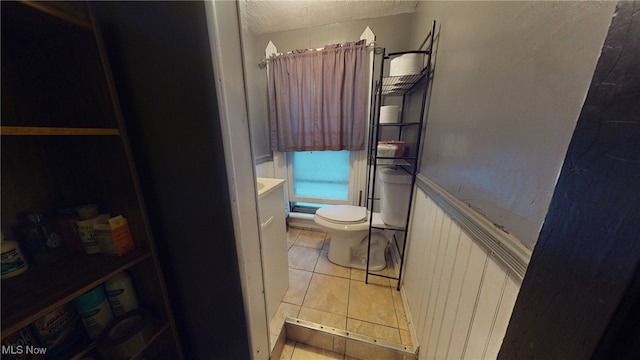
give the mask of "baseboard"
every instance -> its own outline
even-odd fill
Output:
[[[297,213],[291,212],[287,218],[287,226],[300,229],[307,229],[311,230],[324,231],[323,228],[316,224],[313,219],[314,215],[313,214]]]
[[[419,351],[419,344],[417,334],[412,317],[406,294],[405,289],[402,283],[400,289],[401,297],[405,311],[405,315],[409,329],[410,334],[411,338],[412,344],[416,344],[414,350],[417,355]],[[390,251],[394,268],[394,276],[398,277],[400,273],[400,255],[398,250],[396,246],[390,246]]]

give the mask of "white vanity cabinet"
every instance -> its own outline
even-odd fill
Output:
[[[288,258],[287,251],[285,210],[284,199],[284,180],[278,179],[258,178],[259,215],[261,227],[261,250],[263,266],[263,273],[268,320],[272,320],[275,315],[278,307],[288,287],[289,282],[288,271]]]

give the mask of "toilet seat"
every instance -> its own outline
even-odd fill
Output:
[[[349,205],[333,205],[318,209],[316,212],[316,216],[324,220],[332,223],[349,225],[350,224],[358,224],[366,222],[369,220],[367,209],[364,207]]]

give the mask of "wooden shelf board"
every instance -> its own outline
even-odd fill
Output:
[[[170,324],[169,322],[165,322],[161,327],[157,329],[155,333],[147,342],[144,348],[139,351],[138,353],[133,356],[132,356],[130,360],[135,360],[141,358],[146,350],[166,331],[170,328]]]
[[[115,128],[75,128],[53,127],[31,127],[9,126],[0,126],[0,135],[43,136],[59,136],[63,135],[82,136],[115,136],[120,135],[119,129]]]
[[[18,0],[22,3],[33,8],[70,23],[89,30],[93,29],[88,13],[86,13],[81,9],[73,6],[74,3],[60,2],[36,1]]]
[[[43,316],[104,282],[115,274],[125,270],[151,257],[151,252],[147,249],[136,249],[131,252],[122,256],[107,256],[99,254],[90,255],[84,254],[71,254],[56,262],[41,266],[32,266],[23,274],[2,281],[1,307],[2,313],[1,325],[2,339],[17,331]]]

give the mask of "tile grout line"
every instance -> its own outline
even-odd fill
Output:
[[[346,333],[350,333],[349,326],[349,313],[350,297],[352,282],[352,270],[354,269],[350,269],[349,272],[349,285],[347,293],[346,306],[347,307],[346,311],[344,328]],[[347,358],[347,343],[345,340],[343,358]],[[334,338],[334,351],[336,346],[336,341]]]
[[[310,279],[309,277],[309,282],[307,283],[305,291],[300,305],[300,309],[298,312],[297,318],[299,316],[305,301],[311,284],[311,279],[312,281],[314,272],[312,272]]]

